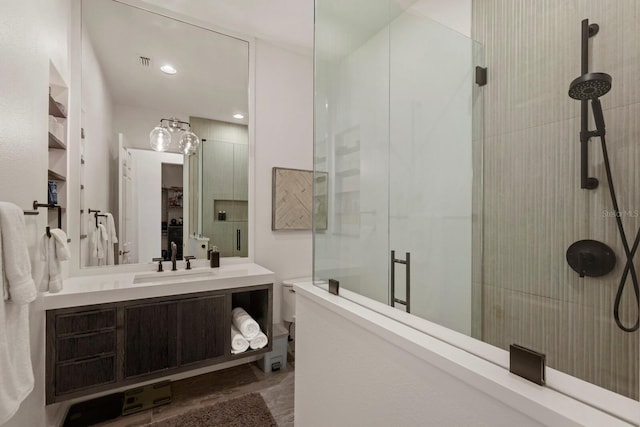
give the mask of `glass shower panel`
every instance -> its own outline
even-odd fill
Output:
[[[316,1],[315,146],[314,162],[317,180],[327,173],[326,191],[328,227],[314,225],[314,279],[324,281],[330,278],[339,280],[342,287],[381,302],[405,309],[407,300],[412,300],[411,312],[467,334],[471,333],[472,195],[473,87],[475,46],[469,38],[411,11],[404,11],[393,1],[376,0],[356,8],[351,4],[329,1]],[[405,252],[411,252],[411,296],[407,294]],[[398,263],[392,263],[391,250],[395,250]]]
[[[410,253],[410,291],[408,299],[405,285],[407,266],[398,262],[395,266],[395,298],[409,303],[411,313],[466,334],[471,334],[472,192],[472,93],[474,84],[473,43],[470,39],[432,20],[407,12],[396,18],[390,25],[390,74],[389,223],[390,249],[395,251],[396,259],[404,260],[406,251]]]
[[[342,287],[388,304],[388,233],[389,57],[389,30],[387,23],[391,8],[389,0],[371,0],[357,7],[356,2],[316,2],[316,21],[315,142],[314,166],[316,173],[316,198],[321,200],[318,182],[323,172],[327,173],[327,214],[328,222],[326,230],[315,220],[314,245],[314,280],[338,279]]]

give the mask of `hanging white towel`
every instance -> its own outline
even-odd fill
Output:
[[[254,338],[249,341],[249,345],[251,349],[259,349],[263,348],[268,344],[268,340],[265,334],[261,331]]]
[[[93,233],[91,237],[90,251],[91,251],[90,257],[91,265],[95,266],[106,265],[106,254],[108,242],[108,234],[106,229],[103,224],[98,224]]]
[[[2,233],[2,246],[4,249],[2,253],[2,259],[4,267],[3,272],[4,277],[3,284],[3,300],[11,299],[13,302],[22,304],[31,302],[37,295],[34,288],[35,284],[31,275],[31,264],[25,240],[26,228],[24,222],[24,217],[22,209],[11,203],[4,202],[0,202],[0,229]]]
[[[46,233],[42,236],[41,243],[41,258],[44,262],[44,269],[39,288],[40,292],[48,292],[55,293],[62,290],[63,284],[61,273],[61,267],[60,262],[68,260],[70,256],[67,244],[67,235],[62,229],[50,229],[51,238]]]
[[[238,330],[234,325],[231,325],[231,350],[232,354],[236,354],[241,353],[245,351],[249,348],[249,343]]]
[[[34,380],[31,362],[29,324],[29,303],[37,297],[36,287],[31,275],[31,265],[26,243],[26,232],[22,209],[10,203],[0,202],[0,280],[5,297],[0,304],[0,425],[4,424],[15,414],[21,403],[33,390]]]
[[[260,332],[260,328],[258,324],[242,307],[237,307],[232,310],[232,324],[241,332],[245,339],[250,340],[254,338]]]
[[[106,265],[115,265],[114,250],[114,245],[118,242],[115,225],[114,219],[112,213],[105,213],[106,217],[106,223],[105,227],[107,235],[108,242],[106,246]]]

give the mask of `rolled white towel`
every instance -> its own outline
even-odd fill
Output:
[[[238,330],[234,325],[231,325],[231,350],[233,354],[240,353],[246,351],[249,347],[249,343]]]
[[[249,343],[250,348],[256,350],[254,349],[259,349],[263,348],[268,344],[268,340],[265,334],[261,331],[260,331],[257,336],[250,340]]]
[[[242,307],[237,307],[232,310],[232,323],[241,333],[245,339],[250,340],[256,337],[260,331],[260,328],[258,324]]]

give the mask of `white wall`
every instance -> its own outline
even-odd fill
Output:
[[[339,426],[467,426],[609,426],[630,425],[585,405],[547,387],[540,387],[511,374],[507,370],[367,309],[344,298],[331,295],[325,290],[308,284],[296,288],[296,348],[295,415],[296,425],[307,427]]]
[[[162,184],[162,163],[177,164],[182,165],[183,156],[175,153],[162,153],[148,150],[130,149],[133,162],[132,169],[135,206],[134,206],[137,229],[137,241],[133,243],[135,252],[137,248],[137,260],[142,263],[151,262],[152,258],[161,257],[161,230],[162,196],[161,188]],[[149,185],[156,182],[154,186]]]
[[[34,0],[22,2],[13,2],[5,7],[0,15],[0,57],[4,58],[0,63],[0,115],[5,126],[0,126],[0,200],[17,204],[24,209],[29,209],[34,199],[47,201],[47,153],[49,60],[53,62],[65,80],[69,83],[69,65],[67,53],[67,25],[69,21],[69,2],[65,0]],[[34,390],[21,406],[18,412],[5,426],[9,427],[44,426],[44,321],[42,301],[38,300],[30,305],[31,349],[36,384]],[[37,216],[25,217],[27,225],[27,238],[32,266],[37,269],[40,262],[36,255],[36,243],[46,224],[46,211]]]
[[[272,189],[271,176],[273,167],[285,167],[311,170],[313,166],[313,58],[282,49],[262,40],[256,40],[255,149],[255,197],[253,201],[255,209],[255,262],[275,272],[276,281],[274,285],[274,322],[280,322],[281,280],[311,275],[312,265],[311,231],[271,231],[271,205]]]
[[[425,16],[450,28],[458,32],[467,37],[471,37],[471,20],[472,0],[458,0],[454,1],[448,0],[420,0],[409,8],[409,12]]]

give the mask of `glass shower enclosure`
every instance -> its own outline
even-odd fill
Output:
[[[474,169],[480,168],[482,147],[481,128],[482,98],[474,83],[482,47],[465,36],[420,15],[394,8],[393,2],[378,0],[367,3],[366,17],[349,15],[348,5],[317,1],[316,21],[316,83],[315,172],[328,172],[328,229],[314,232],[314,280],[337,279],[342,287],[466,334],[472,334],[473,268],[472,221],[477,218],[480,192],[474,195]]]
[[[604,278],[580,278],[564,259],[568,247],[577,240],[599,238],[624,255],[612,217],[605,217],[610,201],[607,193],[579,189],[578,105],[566,93],[580,66],[580,18],[592,13],[604,32],[594,62],[629,42],[637,32],[612,31],[629,21],[618,21],[635,2],[620,2],[620,13],[614,14],[598,0],[582,2],[579,9],[544,0],[555,7],[536,9],[541,18],[523,23],[524,11],[541,3],[473,2],[474,36],[484,44],[428,18],[421,11],[422,1],[356,0],[347,2],[316,0],[315,31],[315,106],[314,169],[317,175],[314,190],[323,226],[314,226],[314,282],[339,281],[342,288],[506,350],[515,343],[546,354],[548,366],[635,400],[639,397],[640,332],[624,332],[616,327],[612,311],[615,287],[625,265],[621,257],[614,271]],[[609,125],[616,176],[629,209],[636,209],[638,173],[637,107],[621,105],[625,88],[620,84],[603,101]],[[627,58],[597,66],[617,72],[621,82],[636,81],[640,60]],[[630,285],[622,296],[624,324],[632,324],[638,309]],[[592,171],[604,182],[601,159],[594,148]],[[629,230],[640,228],[640,217],[623,217]],[[488,83],[483,67],[490,62]]]

